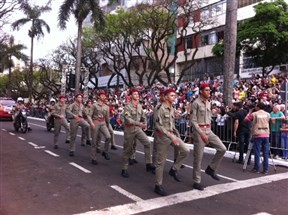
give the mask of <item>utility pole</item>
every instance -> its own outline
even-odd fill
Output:
[[[233,95],[233,84],[235,67],[236,51],[237,29],[237,18],[238,0],[228,0],[227,3],[225,28],[224,45],[224,92],[223,90],[224,96],[224,104],[227,106],[231,107],[232,103]]]

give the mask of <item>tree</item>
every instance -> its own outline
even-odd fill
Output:
[[[18,30],[24,25],[31,22],[31,27],[28,32],[28,36],[31,38],[31,42],[30,59],[28,84],[29,90],[29,99],[31,103],[32,97],[33,75],[33,57],[34,39],[36,36],[39,40],[40,37],[44,36],[43,28],[46,28],[47,32],[50,33],[50,28],[48,24],[42,19],[40,19],[40,17],[44,12],[48,12],[52,9],[48,6],[49,2],[46,6],[32,6],[27,3],[24,3],[21,5],[21,9],[24,13],[26,17],[18,20],[13,23],[12,22],[12,26],[13,30]]]
[[[66,27],[67,22],[69,19],[71,14],[73,14],[76,20],[78,26],[77,43],[77,53],[75,69],[76,79],[75,93],[79,93],[78,92],[80,88],[80,71],[81,67],[82,47],[82,28],[84,20],[87,18],[89,13],[92,13],[91,18],[91,22],[93,22],[94,26],[97,27],[101,27],[104,23],[104,16],[102,11],[99,5],[97,0],[65,0],[63,4],[62,4],[60,8],[58,17],[59,25],[60,29],[64,30]]]
[[[21,3],[26,2],[23,0],[1,0],[0,3],[0,31],[2,31],[2,27],[8,23],[10,17],[14,11],[18,9]]]
[[[195,0],[183,5],[177,5],[178,1],[172,0],[162,0],[152,5],[144,4],[140,4],[128,11],[118,10],[116,14],[107,14],[105,17],[106,25],[101,31],[93,32],[89,35],[84,35],[92,40],[96,50],[102,53],[104,62],[111,67],[112,75],[110,80],[116,75],[122,78],[124,83],[129,86],[133,86],[135,82],[132,77],[137,75],[140,84],[147,80],[148,85],[152,85],[156,80],[166,85],[172,81],[170,70],[174,65],[178,56],[175,53],[175,49],[184,44],[184,39],[189,29],[195,32],[199,32],[207,25],[212,23],[210,19],[202,20],[189,25],[189,20],[193,20],[196,16],[193,12],[201,7],[201,0]],[[180,10],[184,25],[177,30],[178,15]],[[126,78],[119,72],[123,69],[126,69]],[[183,76],[182,73],[178,79],[179,83]],[[195,50],[194,57],[195,57],[197,50]],[[176,34],[178,37],[176,42]],[[186,60],[190,60],[187,56]]]
[[[238,34],[238,40],[242,49],[246,56],[251,57],[258,67],[262,67],[262,75],[269,74],[273,70],[276,65],[280,65],[288,62],[288,9],[287,11],[288,5],[284,0],[278,0],[273,2],[266,2],[260,3],[254,7],[256,15],[240,24]]]
[[[14,38],[15,37],[11,36],[8,42],[5,44],[0,45],[1,46],[0,55],[0,64],[1,64],[3,68],[1,69],[5,70],[7,67],[9,72],[8,79],[8,83],[7,87],[8,91],[8,95],[10,96],[10,86],[12,69],[14,66],[14,64],[13,57],[23,61],[25,64],[27,63],[29,59],[28,56],[23,53],[22,52],[23,49],[27,49],[26,48],[24,45],[20,44],[14,44]]]

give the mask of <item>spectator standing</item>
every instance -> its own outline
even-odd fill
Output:
[[[285,118],[284,114],[280,111],[279,107],[280,106],[276,104],[273,106],[273,110],[270,114],[271,120],[271,151],[272,153],[276,159],[280,157],[281,157],[281,150],[278,148],[281,148],[281,128],[282,120],[286,119]]]
[[[268,174],[268,170],[269,166],[268,167],[269,149],[269,137],[270,131],[269,127],[270,115],[268,112],[264,111],[265,107],[265,105],[261,102],[259,102],[256,106],[256,112],[252,113],[253,109],[250,109],[248,114],[245,118],[245,121],[251,121],[252,123],[252,134],[254,145],[253,144],[254,156],[254,167],[252,170],[253,172],[260,173],[260,167],[259,165],[261,149],[263,149],[263,155],[264,159],[263,166],[263,172],[264,174]]]

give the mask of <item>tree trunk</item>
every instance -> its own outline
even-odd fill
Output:
[[[34,37],[32,34],[31,38],[31,42],[30,59],[29,71],[28,80],[28,87],[29,101],[30,105],[32,102],[33,82],[33,57],[34,41]]]
[[[238,0],[229,0],[228,2],[227,0],[226,21],[225,29],[224,48],[224,87],[223,91],[224,95],[224,104],[230,107],[232,105],[233,93],[233,83],[235,67],[236,51],[237,28],[237,18]]]
[[[11,97],[12,93],[12,89],[11,85],[12,87],[11,83],[12,69],[11,65],[9,65],[8,71],[8,82],[7,91],[8,97]],[[9,64],[10,64],[11,60],[11,55],[9,55],[8,60],[9,60]]]
[[[82,48],[82,21],[79,21],[78,23],[78,27],[77,44],[77,51],[76,58],[75,75],[76,78],[75,83],[75,96],[80,90],[80,74],[81,66]]]

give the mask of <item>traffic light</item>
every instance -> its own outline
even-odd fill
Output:
[[[69,88],[75,88],[76,79],[76,75],[75,74],[71,74],[70,72],[69,79],[69,85],[68,83]]]

